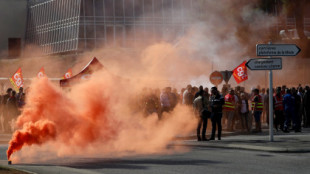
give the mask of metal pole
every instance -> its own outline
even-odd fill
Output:
[[[273,142],[273,74],[271,69],[269,72],[269,127],[270,141]],[[272,44],[270,41],[269,44]],[[272,58],[272,56],[268,57],[271,58]]]

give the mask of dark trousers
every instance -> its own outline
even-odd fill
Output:
[[[298,111],[294,113],[293,118],[293,129],[296,131],[301,130],[301,115],[299,111]]]
[[[200,134],[201,128],[202,126],[202,138],[203,140],[206,139],[206,132],[208,119],[204,117],[199,116],[198,120],[197,129],[197,136],[198,140],[201,140]]]
[[[212,113],[211,119],[212,123],[212,132],[211,139],[214,139],[215,137],[216,127],[217,125],[218,131],[218,139],[221,139],[222,123],[221,125],[222,113]]]
[[[278,130],[278,126],[280,126],[281,131],[282,130],[284,126],[284,119],[285,121],[283,111],[279,110],[275,110],[275,117],[274,121],[275,119],[274,124],[276,129]]]
[[[294,113],[294,111],[290,110],[286,110],[284,114],[285,116],[284,129],[286,132],[289,128],[291,124],[291,121],[293,117]]]

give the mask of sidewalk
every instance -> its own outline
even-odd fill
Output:
[[[294,153],[310,152],[310,128],[306,128],[308,129],[303,129],[301,133],[295,133],[293,130],[289,133],[283,133],[282,131],[274,132],[274,141],[270,143],[269,136],[269,129],[264,129],[262,133],[256,133],[244,135],[238,135],[238,132],[235,133],[223,132],[222,140],[218,141],[216,137],[216,141],[202,141],[198,142],[195,138],[184,140],[179,140],[172,143],[172,145],[181,146],[197,147],[218,148],[240,149],[247,150],[251,150],[271,152]]]

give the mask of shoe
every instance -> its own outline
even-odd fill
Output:
[[[210,141],[206,138],[203,138],[202,141]]]
[[[198,137],[197,141],[201,141],[201,139],[202,138]]]
[[[295,132],[302,132],[300,131],[302,130],[299,129],[295,130]]]
[[[216,140],[214,139],[216,138],[212,137],[208,140],[212,141],[210,140]]]
[[[282,131],[285,133],[289,133],[290,131],[286,129]]]
[[[221,138],[218,138],[218,140],[221,140]]]

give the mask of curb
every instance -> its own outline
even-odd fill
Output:
[[[246,150],[261,151],[267,152],[282,153],[306,153],[310,152],[310,147],[308,148],[300,148],[280,147],[276,147],[260,146],[254,145],[234,144],[215,144],[206,142],[206,144],[204,143],[192,142],[186,141],[184,142],[176,142],[171,144],[174,146],[180,146],[191,147],[210,148],[230,149]]]

